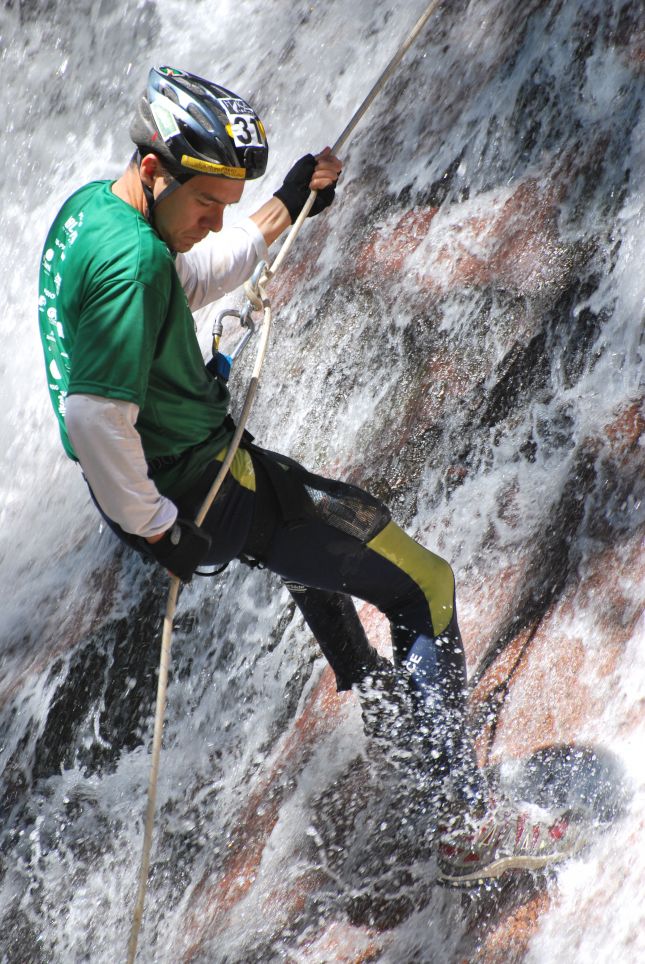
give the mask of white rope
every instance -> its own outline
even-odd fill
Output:
[[[180,583],[176,576],[171,576],[163,628],[154,727],[142,856],[139,874],[137,894],[128,945],[128,964],[134,964],[144,908],[150,862],[162,738],[174,619]],[[237,452],[255,397],[267,349],[271,323],[271,308],[263,287],[276,274],[291,248],[315,200],[317,192],[312,190],[303,209],[293,225],[271,267],[266,269],[257,286],[257,292],[246,286],[247,296],[254,308],[263,307],[264,314],[260,341],[253,370],[238,423],[224,460],[195,520],[197,525],[202,524],[223,482]],[[388,64],[333,146],[332,153],[336,153],[349,137],[442,0],[433,0]]]
[[[139,933],[142,921],[147,885],[156,805],[157,787],[164,717],[165,713],[167,686],[174,617],[180,583],[178,577],[172,575],[168,594],[163,629],[157,693],[151,764],[150,770],[142,856],[139,874],[138,888],[128,946],[128,964],[133,964],[136,954]]]

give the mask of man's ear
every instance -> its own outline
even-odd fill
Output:
[[[155,179],[165,174],[159,158],[154,154],[150,153],[143,156],[140,163],[140,173],[141,179],[146,186],[153,188]]]

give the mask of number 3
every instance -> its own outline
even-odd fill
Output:
[[[246,119],[241,116],[237,116],[234,122],[236,129],[235,136],[237,140],[244,145],[248,145],[252,143],[261,144],[262,140],[257,120],[253,117],[251,122],[255,129],[255,133],[250,129]]]

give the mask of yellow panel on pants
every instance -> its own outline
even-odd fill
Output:
[[[243,487],[251,491],[255,492],[256,488],[255,474],[250,453],[244,449],[238,448],[235,454],[230,468],[230,472],[233,478]],[[223,462],[229,447],[224,447],[215,457],[216,461]]]
[[[453,616],[454,594],[454,576],[450,565],[440,557],[418,544],[393,522],[389,522],[382,531],[367,543],[368,548],[382,556],[405,572],[418,586],[427,600],[431,615],[435,635],[440,635],[448,626]]]

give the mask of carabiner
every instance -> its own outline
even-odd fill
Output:
[[[252,316],[253,312],[263,308],[263,303],[259,293],[259,283],[263,274],[268,268],[267,262],[261,260],[256,267],[251,277],[244,286],[247,297],[247,301],[241,310],[231,308],[225,309],[217,314],[213,326],[212,353],[214,357],[219,350],[220,339],[223,333],[223,319],[227,317],[234,317],[238,318],[242,327],[247,329],[229,357],[233,360],[239,356],[256,330],[256,323]]]
[[[228,316],[235,317],[241,320],[242,316],[240,310],[229,308],[221,311],[217,314],[213,325],[212,336],[212,354],[215,355],[218,350],[221,337],[223,333],[223,319]]]
[[[263,303],[259,291],[259,284],[262,277],[268,270],[268,265],[266,261],[260,261],[256,267],[250,279],[245,283],[244,288],[247,298],[247,304],[243,312],[247,314],[251,311],[256,310],[260,311],[263,307]]]

